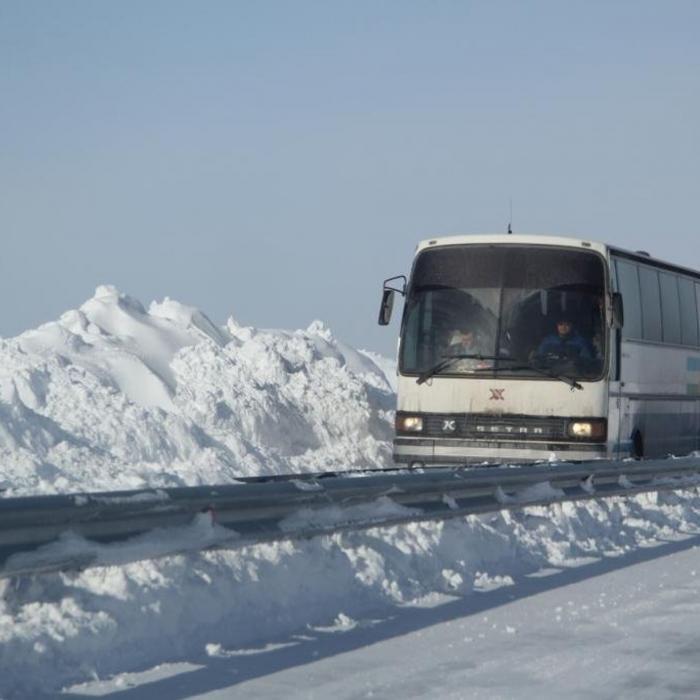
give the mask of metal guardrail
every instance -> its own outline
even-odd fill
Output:
[[[685,489],[700,486],[700,456],[679,459],[469,468],[432,468],[419,473],[400,471],[384,473],[336,475],[328,478],[310,475],[226,485],[0,499],[0,577],[117,564],[210,548],[235,548],[262,542],[430,520],[445,519],[486,512],[594,498],[631,495],[639,492]]]

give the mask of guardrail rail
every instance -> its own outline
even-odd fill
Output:
[[[0,577],[115,564],[210,548],[234,548],[272,540],[310,537],[343,531],[459,517],[486,512],[594,498],[631,495],[642,492],[694,488],[700,485],[700,457],[658,460],[459,468],[431,468],[420,472],[392,471],[363,474],[295,475],[223,485],[12,498],[0,498]]]

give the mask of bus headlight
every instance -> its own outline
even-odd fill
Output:
[[[592,419],[590,420],[575,420],[570,422],[568,428],[569,437],[581,439],[605,439],[606,435],[606,419]]]
[[[396,423],[395,427],[397,432],[421,432],[423,429],[423,420],[421,416],[402,415],[396,417]]]

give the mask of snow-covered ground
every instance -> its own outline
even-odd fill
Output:
[[[700,534],[700,497],[693,491],[504,512],[441,523],[425,523],[185,556],[0,582],[0,697],[33,697],[65,691],[69,697],[124,692],[130,697],[329,697],[488,697],[640,694],[647,686],[666,696],[684,693],[694,682],[697,550],[681,542],[673,559],[657,543]],[[0,479],[8,495],[234,481],[240,475],[387,464],[390,454],[392,392],[382,366],[391,374],[391,363],[342,345],[317,321],[304,331],[262,331],[229,323],[218,329],[199,311],[170,300],[145,307],[109,287],[100,287],[92,300],[53,323],[0,343]]]
[[[104,696],[128,690],[128,698],[205,697],[209,700],[229,698],[592,698],[697,698],[700,685],[698,622],[700,611],[700,540],[697,536],[569,567],[548,569],[518,578],[480,576],[480,587],[470,596],[434,595],[382,613],[354,618],[340,612],[330,625],[309,625],[301,632],[247,649],[211,644],[187,662],[164,664],[141,673],[119,674],[110,680],[87,682],[71,689],[76,697]]]

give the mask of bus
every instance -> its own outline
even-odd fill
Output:
[[[404,297],[398,352],[398,387],[393,454],[395,463],[416,466],[660,457],[685,454],[700,449],[700,272],[591,240],[560,237],[498,234],[443,237],[422,241],[417,247],[410,275],[385,279],[379,318],[381,326],[389,323],[396,292]]]

